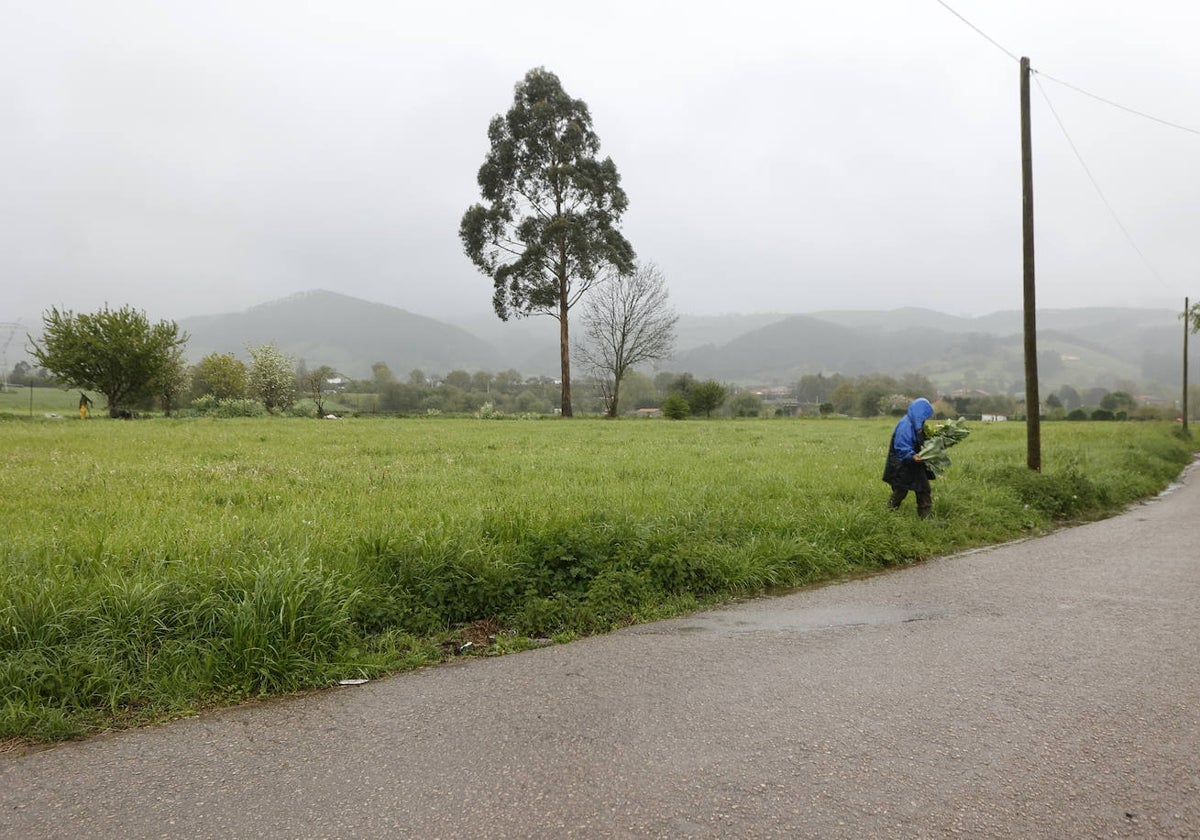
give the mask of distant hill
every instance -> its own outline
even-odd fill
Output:
[[[369,376],[372,363],[383,361],[400,379],[416,367],[428,373],[444,373],[454,369],[492,369],[498,353],[494,347],[465,330],[406,310],[326,291],[309,291],[257,306],[239,313],[194,317],[181,320],[178,324],[191,335],[187,348],[189,359],[194,362],[213,352],[229,353],[246,360],[246,346],[274,342],[281,350],[313,366],[327,364],[344,374],[360,378]]]
[[[888,311],[834,311],[803,314],[680,316],[676,357],[658,363],[657,368],[742,384],[792,384],[805,374],[921,373],[943,388],[969,387],[1001,392],[1020,391],[1025,371],[1021,312],[1008,310],[980,317],[955,316],[915,307]],[[229,352],[246,359],[246,345],[274,342],[285,352],[313,366],[325,363],[350,376],[368,377],[372,363],[383,360],[401,379],[414,367],[435,375],[456,369],[497,371],[512,368],[525,375],[558,375],[558,324],[547,316],[503,321],[486,314],[453,325],[393,307],[326,291],[312,291],[256,306],[244,312],[182,319],[178,324],[192,335],[187,349],[191,362],[213,352]],[[1038,312],[1039,376],[1046,389],[1068,384],[1077,387],[1175,386],[1181,378],[1180,347],[1182,329],[1175,312],[1164,310],[1083,308]]]
[[[475,317],[454,322],[460,327],[484,340],[497,349],[504,364],[495,363],[488,369],[495,370],[511,367],[527,375],[560,375],[558,321],[543,315],[502,321],[491,312]],[[704,346],[724,344],[746,334],[788,318],[786,314],[769,314],[702,316],[680,315],[676,329],[676,346],[679,353]],[[572,319],[571,326],[573,339],[581,334],[579,323]]]
[[[478,337],[496,349],[498,355],[485,367],[492,372],[512,368],[527,376],[542,375],[558,377],[560,371],[558,322],[546,315],[538,315],[501,321],[494,313],[486,312],[454,323],[459,327]]]
[[[836,371],[855,374],[878,369],[880,360],[879,349],[871,339],[864,342],[865,332],[804,315],[794,315],[748,332],[722,344],[709,344],[678,354],[668,367],[690,371],[698,377],[712,377],[724,380],[754,380],[768,382],[793,381],[803,374]]]
[[[909,308],[890,311],[840,311],[791,316],[728,341],[681,352],[665,366],[699,376],[746,383],[787,384],[806,374],[921,373],[943,388],[974,387],[1003,392],[1020,391],[1024,373],[1023,319],[1020,311],[1000,312],[978,318],[954,316],[923,309]],[[1090,308],[1071,310],[1045,310],[1038,313],[1039,378],[1045,387],[1071,386],[1112,388],[1121,383],[1156,383],[1172,387],[1181,379],[1180,346],[1183,331],[1175,313],[1168,310]]]

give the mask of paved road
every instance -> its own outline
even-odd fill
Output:
[[[0,836],[7,838],[289,837],[544,838],[741,837],[1200,837],[1200,473],[1192,472],[1181,489],[1119,517],[1034,540],[940,560],[886,575],[620,631],[608,636],[501,658],[451,664],[372,683],[227,711],[0,761]]]

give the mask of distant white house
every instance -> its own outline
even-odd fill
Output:
[[[981,421],[986,422],[1002,422],[1007,421],[1007,415],[991,414],[983,414],[981,417]]]

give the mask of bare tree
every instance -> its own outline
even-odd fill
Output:
[[[668,307],[668,293],[662,272],[653,263],[638,267],[633,274],[614,277],[594,289],[585,303],[583,318],[585,343],[576,346],[576,355],[597,381],[608,417],[617,417],[620,384],[626,373],[637,364],[669,357],[673,351],[678,316]]]
[[[329,379],[333,378],[338,375],[333,368],[327,365],[322,365],[315,369],[305,371],[297,377],[298,386],[314,401],[317,417],[325,417],[325,397]]]

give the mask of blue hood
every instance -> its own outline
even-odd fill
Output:
[[[918,398],[911,403],[907,411],[907,417],[913,425],[914,429],[918,430],[922,428],[924,424],[934,413],[931,403],[925,398]]]

